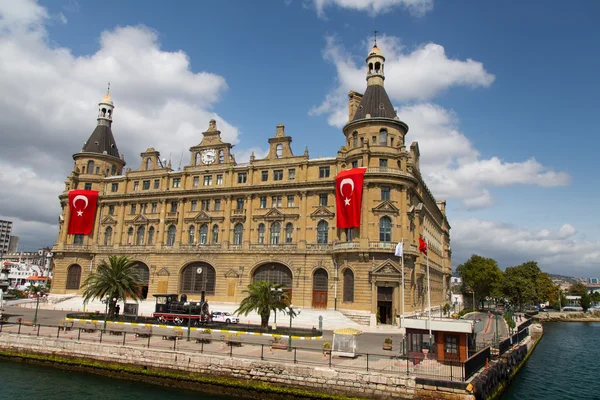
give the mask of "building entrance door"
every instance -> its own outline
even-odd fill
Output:
[[[328,286],[328,276],[327,271],[321,268],[316,270],[313,276],[313,289],[312,308],[327,308]]]
[[[379,323],[384,324],[392,324],[392,309],[393,295],[394,287],[377,287],[377,300],[378,298],[377,307],[378,313]]]

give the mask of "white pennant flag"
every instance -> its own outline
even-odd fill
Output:
[[[403,242],[399,242],[396,247],[395,252],[395,256],[402,257],[403,255]]]

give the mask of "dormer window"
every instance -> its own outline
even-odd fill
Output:
[[[146,170],[150,170],[151,166],[151,160],[149,157],[146,161]]]
[[[276,156],[277,158],[281,158],[282,156],[282,151],[283,147],[282,144],[278,144],[276,147]]]

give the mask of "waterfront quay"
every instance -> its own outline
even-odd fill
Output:
[[[315,393],[311,396],[332,394],[364,398],[401,398],[480,399],[489,398],[494,390],[513,376],[518,363],[522,361],[533,347],[534,342],[529,334],[529,322],[514,335],[500,343],[497,349],[486,347],[472,356],[464,363],[441,362],[426,357],[408,357],[384,352],[374,353],[357,353],[355,358],[337,357],[317,346],[316,341],[295,341],[291,349],[277,345],[272,337],[240,334],[242,327],[232,328],[230,333],[212,331],[209,336],[200,328],[190,331],[190,341],[187,340],[187,328],[152,325],[151,332],[141,329],[149,326],[108,322],[104,330],[103,321],[69,320],[55,325],[20,323],[2,324],[0,335],[0,349],[5,356],[38,357],[64,365],[101,361],[106,368],[127,368],[133,375],[169,372],[174,379],[188,379],[200,385],[210,383],[210,379],[225,378],[223,390],[232,385],[246,385],[250,391],[260,383],[262,391],[275,393],[283,388],[291,390],[308,390]]]

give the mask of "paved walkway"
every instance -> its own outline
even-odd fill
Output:
[[[323,316],[323,330],[333,330],[341,328],[354,328],[364,332],[381,333],[399,333],[399,327],[388,325],[381,325],[374,327],[359,324],[353,321],[338,311],[327,309],[298,308],[300,313],[293,321],[293,326],[305,328],[319,328],[319,317]],[[61,296],[51,296],[48,302],[39,304],[40,309],[53,309],[71,312],[84,311],[105,313],[105,305],[98,300],[90,301],[84,309],[83,301],[81,296],[70,297],[57,303]],[[155,299],[148,299],[139,303],[138,315],[143,316],[151,316],[155,308]],[[211,311],[234,312],[239,305],[230,303],[220,303],[212,302],[209,303]],[[260,317],[257,313],[253,312],[245,316],[240,316],[240,325],[246,324],[260,324]],[[277,312],[277,325],[282,326],[289,326],[289,317],[281,312]],[[35,301],[27,304],[21,304],[20,307],[35,308]],[[272,325],[275,319],[273,314],[269,321]],[[120,310],[124,309],[122,302]]]

